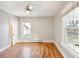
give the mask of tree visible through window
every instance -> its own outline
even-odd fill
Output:
[[[31,34],[31,23],[29,22],[23,22],[23,35],[26,36],[30,36]]]

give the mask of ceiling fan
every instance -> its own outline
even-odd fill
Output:
[[[25,8],[27,13],[30,13],[33,9],[33,5],[27,5],[26,8]]]

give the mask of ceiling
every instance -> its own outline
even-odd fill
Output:
[[[0,4],[0,9],[15,16],[22,17],[30,16],[33,17],[42,17],[51,16],[55,16],[57,12],[59,12],[63,6],[67,4],[67,1],[63,2],[65,1],[1,1]],[[25,9],[27,5],[33,5],[33,9],[31,13],[27,14],[27,13]]]

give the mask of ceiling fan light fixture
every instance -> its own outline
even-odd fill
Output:
[[[26,8],[27,11],[32,11],[33,10],[33,6],[31,5],[27,5]]]

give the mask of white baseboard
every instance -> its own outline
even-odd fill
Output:
[[[44,40],[41,42],[55,42],[52,40]]]
[[[6,46],[2,48],[0,48],[0,52],[1,52],[6,49],[10,47],[10,45],[9,45],[7,46]]]
[[[66,56],[59,46],[58,45],[58,44],[54,42],[54,43],[61,53],[65,58]]]
[[[34,39],[29,39],[25,40],[27,39],[23,39],[21,40],[17,40],[17,42],[53,42],[52,38],[51,40],[46,39],[42,39],[34,40],[36,39],[32,40]]]

